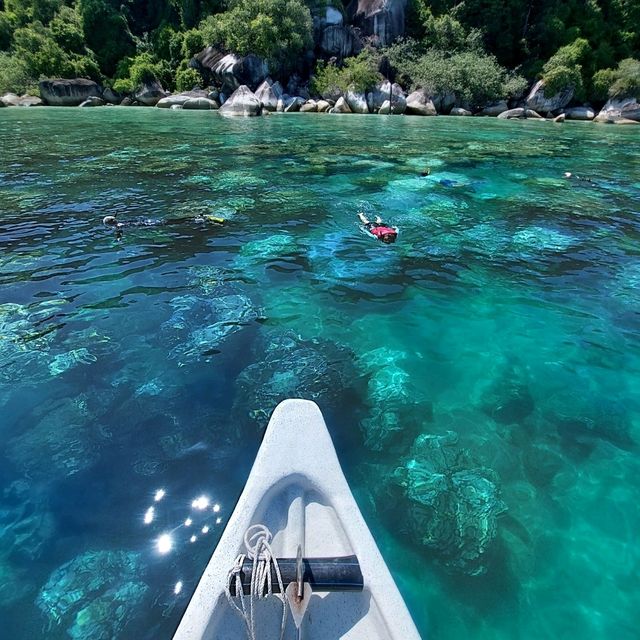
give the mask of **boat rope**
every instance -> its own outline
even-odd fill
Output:
[[[272,535],[268,528],[262,523],[250,526],[245,533],[244,540],[246,554],[242,553],[238,555],[228,575],[225,591],[228,600],[232,607],[244,618],[248,640],[256,640],[254,608],[254,600],[273,595],[271,569],[275,572],[282,597],[283,608],[280,635],[280,640],[284,638],[287,610],[286,595],[280,570],[277,560],[270,546]],[[245,600],[241,577],[242,569],[246,558],[253,560],[253,566],[250,589],[248,610]],[[235,584],[235,592],[241,601],[239,606],[231,595],[231,585]]]

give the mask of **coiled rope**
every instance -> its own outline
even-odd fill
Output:
[[[275,572],[282,597],[282,616],[280,636],[280,640],[284,638],[287,610],[286,595],[279,566],[270,546],[272,535],[268,528],[262,524],[256,524],[248,528],[244,536],[244,543],[246,550],[246,554],[239,554],[228,574],[225,592],[228,600],[232,607],[244,618],[248,640],[256,640],[254,608],[254,600],[273,595],[271,571],[272,564]],[[246,557],[253,561],[253,568],[250,589],[248,611],[243,590],[241,576],[242,568]],[[231,595],[231,585],[235,583],[235,594],[240,598],[240,607]]]

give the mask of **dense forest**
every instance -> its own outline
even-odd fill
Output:
[[[139,83],[157,79],[168,90],[185,90],[204,82],[190,63],[194,55],[208,45],[241,55],[254,53],[268,60],[273,78],[285,78],[295,72],[310,83],[311,90],[320,93],[329,86],[362,88],[379,77],[379,70],[398,79],[407,89],[425,85],[435,91],[453,90],[469,104],[505,97],[518,97],[534,80],[542,78],[551,92],[571,84],[578,100],[603,101],[612,96],[638,96],[640,92],[640,0],[407,0],[403,37],[383,47],[371,37],[357,55],[323,61],[313,29],[330,6],[348,18],[359,1],[333,0],[0,0],[0,92],[37,92],[37,81],[44,77],[89,78],[122,92],[132,91]]]

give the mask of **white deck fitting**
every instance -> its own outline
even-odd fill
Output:
[[[228,572],[238,554],[244,551],[243,536],[250,525],[264,523],[274,535],[271,546],[276,557],[296,557],[298,544],[302,544],[304,557],[323,557],[357,554],[364,580],[363,592],[313,593],[302,625],[301,636],[304,640],[355,639],[374,640],[378,638],[412,640],[420,638],[404,602],[362,516],[344,476],[322,415],[316,404],[307,400],[290,399],[279,404],[274,411],[244,490],[198,585],[176,632],[173,640],[241,640],[246,637],[244,621],[230,606],[224,593]],[[275,596],[257,601],[257,638],[279,638],[282,605]],[[291,615],[288,611],[285,639],[292,640],[297,637]]]

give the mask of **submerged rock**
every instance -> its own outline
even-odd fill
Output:
[[[544,417],[555,426],[563,448],[571,453],[580,457],[590,454],[599,441],[607,442],[623,450],[629,450],[635,444],[632,435],[632,425],[628,410],[623,403],[596,395],[592,396],[577,392],[570,396],[565,394],[554,396],[551,402],[546,403],[550,410]]]
[[[482,391],[479,404],[483,412],[501,424],[521,424],[534,410],[535,406],[534,401],[529,389],[529,381],[525,367],[513,362],[509,362],[500,367],[496,376],[489,380],[488,384]]]
[[[8,455],[21,470],[33,477],[43,477],[48,479],[73,475],[92,466],[99,458],[99,441],[95,436],[95,423],[98,415],[88,407],[87,397],[80,396],[50,403],[41,409],[45,414],[34,426],[9,441],[7,448]]]
[[[287,398],[299,398],[313,400],[324,408],[332,406],[351,378],[347,374],[346,367],[349,360],[345,351],[331,343],[314,340],[304,340],[291,332],[274,331],[266,335],[261,349],[254,359],[255,363],[243,370],[237,378],[237,397],[236,412],[247,415],[257,423],[261,429],[265,427],[272,412],[279,402]]]
[[[183,362],[191,362],[211,355],[217,352],[226,338],[239,331],[245,326],[260,317],[260,313],[247,296],[233,292],[207,299],[191,295],[174,297],[171,301],[171,305],[174,310],[172,317],[161,326],[161,333],[171,342],[178,341],[178,345],[170,351],[169,357]]]
[[[450,570],[470,575],[480,575],[487,569],[485,556],[497,534],[497,517],[506,511],[506,506],[501,499],[495,475],[491,470],[474,466],[467,452],[456,447],[457,435],[451,432],[447,436],[421,435],[415,442],[410,456],[391,476],[390,483],[400,489],[403,499],[409,501],[410,508],[401,515],[395,513],[397,526],[406,532],[412,541],[432,551],[436,561]]]
[[[360,422],[365,438],[365,446],[376,451],[386,450],[390,446],[403,444],[414,439],[416,435],[407,420],[407,408],[415,409],[417,394],[411,383],[410,375],[400,365],[407,357],[406,353],[382,347],[363,354],[358,360],[358,367],[368,378],[367,392],[368,416]],[[431,418],[431,405],[428,405],[426,418]]]
[[[144,569],[139,553],[123,551],[88,551],[61,566],[53,572],[37,597],[36,604],[53,625],[63,625],[70,637],[78,640],[88,638],[103,640],[119,637],[125,626],[133,617],[136,610],[143,600],[149,588],[143,581]]]
[[[34,561],[41,557],[48,543],[53,540],[55,532],[55,522],[52,514],[48,507],[48,498],[33,487],[32,483],[22,480],[18,480],[11,483],[2,493],[2,502],[0,508],[0,556],[5,555],[23,560]]]

